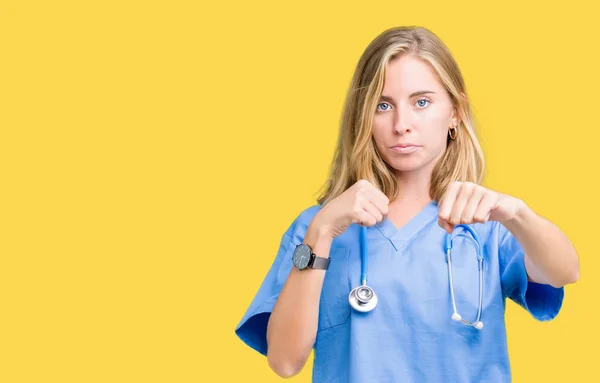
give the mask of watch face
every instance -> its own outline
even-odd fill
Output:
[[[293,262],[296,267],[301,270],[306,268],[309,263],[311,255],[311,250],[309,246],[305,244],[300,244],[302,245],[297,246],[294,252],[293,258]]]

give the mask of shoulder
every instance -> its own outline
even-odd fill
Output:
[[[516,255],[518,255],[523,252],[522,246],[509,230],[500,222],[496,221],[489,221],[485,223],[479,223],[470,225],[478,235],[478,240],[487,250],[488,254],[498,258],[501,266],[506,264],[507,261]]]
[[[321,210],[322,206],[317,204],[315,204],[304,208],[297,213],[292,223],[289,227],[286,233],[289,237],[296,238],[303,237],[312,221],[317,213]]]
[[[507,246],[510,242],[516,240],[512,234],[501,222],[495,221],[488,221],[488,222],[481,224],[476,225],[479,233],[482,238],[488,245],[494,247],[499,248],[503,246]]]
[[[316,204],[305,208],[299,212],[299,213],[296,219],[297,223],[308,226],[315,216],[321,209],[323,207],[320,205]]]
[[[500,223],[496,221],[488,221],[484,223],[475,223],[467,225],[474,231],[478,241],[485,243],[489,247],[498,247],[510,236],[510,232]],[[467,233],[471,230],[465,230],[464,228],[456,227],[453,235],[461,233],[464,234],[473,235],[473,233]]]

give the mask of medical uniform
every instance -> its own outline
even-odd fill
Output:
[[[368,249],[368,283],[378,295],[378,306],[370,312],[363,313],[353,310],[347,301],[350,291],[361,284],[360,225],[354,224],[332,242],[329,268],[326,272],[321,296],[317,337],[314,347],[313,382],[510,382],[511,378],[505,324],[505,299],[509,298],[525,309],[537,320],[548,321],[558,315],[564,296],[564,289],[527,281],[523,248],[504,226],[495,221],[470,225],[476,232],[483,247],[483,296],[481,320],[485,326],[480,330],[452,320],[453,313],[444,243],[446,233],[438,224],[438,204],[433,200],[400,230],[388,219],[367,229]],[[307,228],[320,206],[314,205],[301,212],[283,235],[277,255],[261,286],[235,331],[241,340],[265,356],[267,351],[266,332],[269,315],[292,267],[292,255],[296,246],[302,243]],[[464,319],[472,321],[476,318],[479,301],[479,286],[477,248],[463,236],[453,240],[452,259],[454,290],[457,310]]]

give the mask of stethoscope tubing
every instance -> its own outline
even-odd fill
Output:
[[[453,232],[446,234],[444,246],[445,250],[449,281],[453,312],[452,319],[465,325],[472,326],[480,330],[484,327],[481,321],[483,298],[483,250],[478,235],[472,227],[466,224],[459,224],[454,227]],[[454,290],[453,286],[452,259],[451,252],[453,239],[460,236],[464,237],[473,243],[477,250],[477,254],[479,283],[479,296],[477,316],[474,322],[464,320],[457,310]],[[367,285],[368,258],[367,249],[367,227],[361,226],[360,231],[361,263],[361,285],[353,289],[349,295],[349,301],[351,306],[356,310],[362,312],[368,312],[375,308],[378,300],[377,296],[371,287]],[[463,228],[469,232],[471,236],[461,233],[453,235],[454,231],[459,227]]]

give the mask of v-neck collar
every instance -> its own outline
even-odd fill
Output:
[[[403,226],[399,228],[396,227],[388,217],[381,222],[368,228],[367,233],[368,240],[381,236],[390,241],[394,247],[396,251],[400,248],[412,237],[421,230],[428,224],[434,220],[437,220],[438,210],[438,205],[436,201],[432,200],[420,211]]]

